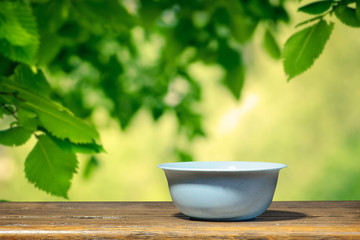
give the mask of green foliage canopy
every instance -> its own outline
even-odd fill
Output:
[[[276,39],[278,26],[290,22],[284,0],[214,1],[203,0],[193,1],[120,1],[80,0],[52,1],[48,0],[12,1],[0,0],[0,118],[9,118],[13,120],[8,128],[0,131],[0,144],[7,146],[20,146],[33,136],[38,140],[25,162],[26,178],[37,187],[51,194],[67,198],[67,192],[70,187],[73,174],[77,171],[76,153],[96,154],[104,151],[97,131],[91,124],[94,109],[102,108],[118,121],[122,129],[127,129],[135,113],[142,107],[151,111],[154,120],[158,120],[165,112],[173,112],[178,119],[179,133],[190,139],[206,135],[202,125],[202,115],[194,106],[196,102],[201,101],[201,89],[199,83],[188,74],[188,66],[196,61],[219,66],[224,70],[223,84],[236,99],[240,99],[246,76],[246,65],[243,55],[244,46],[252,41],[255,32],[262,31],[264,50],[275,59],[284,58],[284,70],[290,79],[302,73],[311,66],[321,53],[333,29],[333,24],[325,19],[333,14],[342,22],[351,27],[360,27],[360,1],[317,1],[301,7],[299,11],[316,16],[298,25],[311,24],[290,37],[282,51]],[[174,149],[182,162],[192,160],[191,155],[182,149]],[[92,156],[83,176],[88,177],[93,168],[99,162]],[[153,49],[150,62],[141,48],[145,43],[151,44]]]

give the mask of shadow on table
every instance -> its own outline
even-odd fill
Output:
[[[254,221],[282,221],[300,219],[306,217],[307,215],[303,213],[291,211],[272,210],[268,210],[253,220]]]
[[[264,213],[257,217],[253,219],[247,220],[238,220],[238,222],[260,222],[279,221],[284,221],[300,219],[306,217],[307,215],[303,213],[290,211],[272,210],[268,210],[264,212]],[[193,218],[185,215],[181,213],[174,214],[174,218],[175,217],[188,220],[199,221],[203,221],[222,222],[227,222],[230,220],[208,220]],[[234,219],[229,221],[234,222]]]

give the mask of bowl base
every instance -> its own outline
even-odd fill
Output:
[[[191,220],[198,221],[205,221],[222,222],[228,222],[245,221],[251,221],[255,219],[257,217],[245,218],[241,218],[243,217],[237,218],[203,218],[193,217],[189,216],[190,221]]]

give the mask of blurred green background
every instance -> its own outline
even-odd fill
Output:
[[[360,200],[360,107],[360,69],[360,47],[359,30],[350,28],[335,20],[336,26],[323,53],[312,68],[300,76],[287,83],[281,62],[274,60],[264,53],[260,30],[255,33],[252,43],[247,45],[243,51],[243,56],[247,64],[246,82],[240,100],[236,100],[220,82],[224,75],[224,70],[219,67],[196,62],[189,64],[187,71],[201,85],[203,101],[196,103],[196,108],[203,116],[203,127],[208,136],[195,138],[191,141],[178,134],[177,120],[173,113],[167,111],[158,121],[154,121],[150,111],[146,109],[139,110],[125,131],[101,108],[94,111],[92,117],[101,135],[102,143],[107,152],[96,156],[99,160],[97,167],[88,179],[83,176],[85,165],[85,156],[79,156],[80,166],[73,180],[69,195],[70,201],[127,201],[170,200],[165,177],[162,171],[155,166],[161,163],[178,161],[173,152],[174,144],[188,151],[196,161],[260,161],[285,163],[289,166],[281,171],[274,200]],[[36,141],[30,141],[25,145],[15,148],[0,148],[0,198],[14,201],[58,201],[63,199],[51,196],[37,189],[26,180],[23,169],[24,157],[31,149]],[[282,26],[277,37],[281,46],[294,31],[294,26],[305,17],[299,13],[295,13],[298,4],[292,2],[288,4],[292,18],[290,25]],[[156,39],[151,42],[144,42],[137,48],[142,49],[143,59],[151,62],[156,50]],[[57,82],[51,82],[53,87]]]

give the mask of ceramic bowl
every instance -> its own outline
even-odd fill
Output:
[[[212,162],[187,162],[167,163],[158,165],[158,167],[164,170],[168,182],[170,194],[174,204],[182,213],[193,218],[212,220],[218,220],[227,221],[252,219],[260,215],[268,208],[272,201],[278,178],[279,170],[287,166],[283,164],[262,162],[224,161]]]

